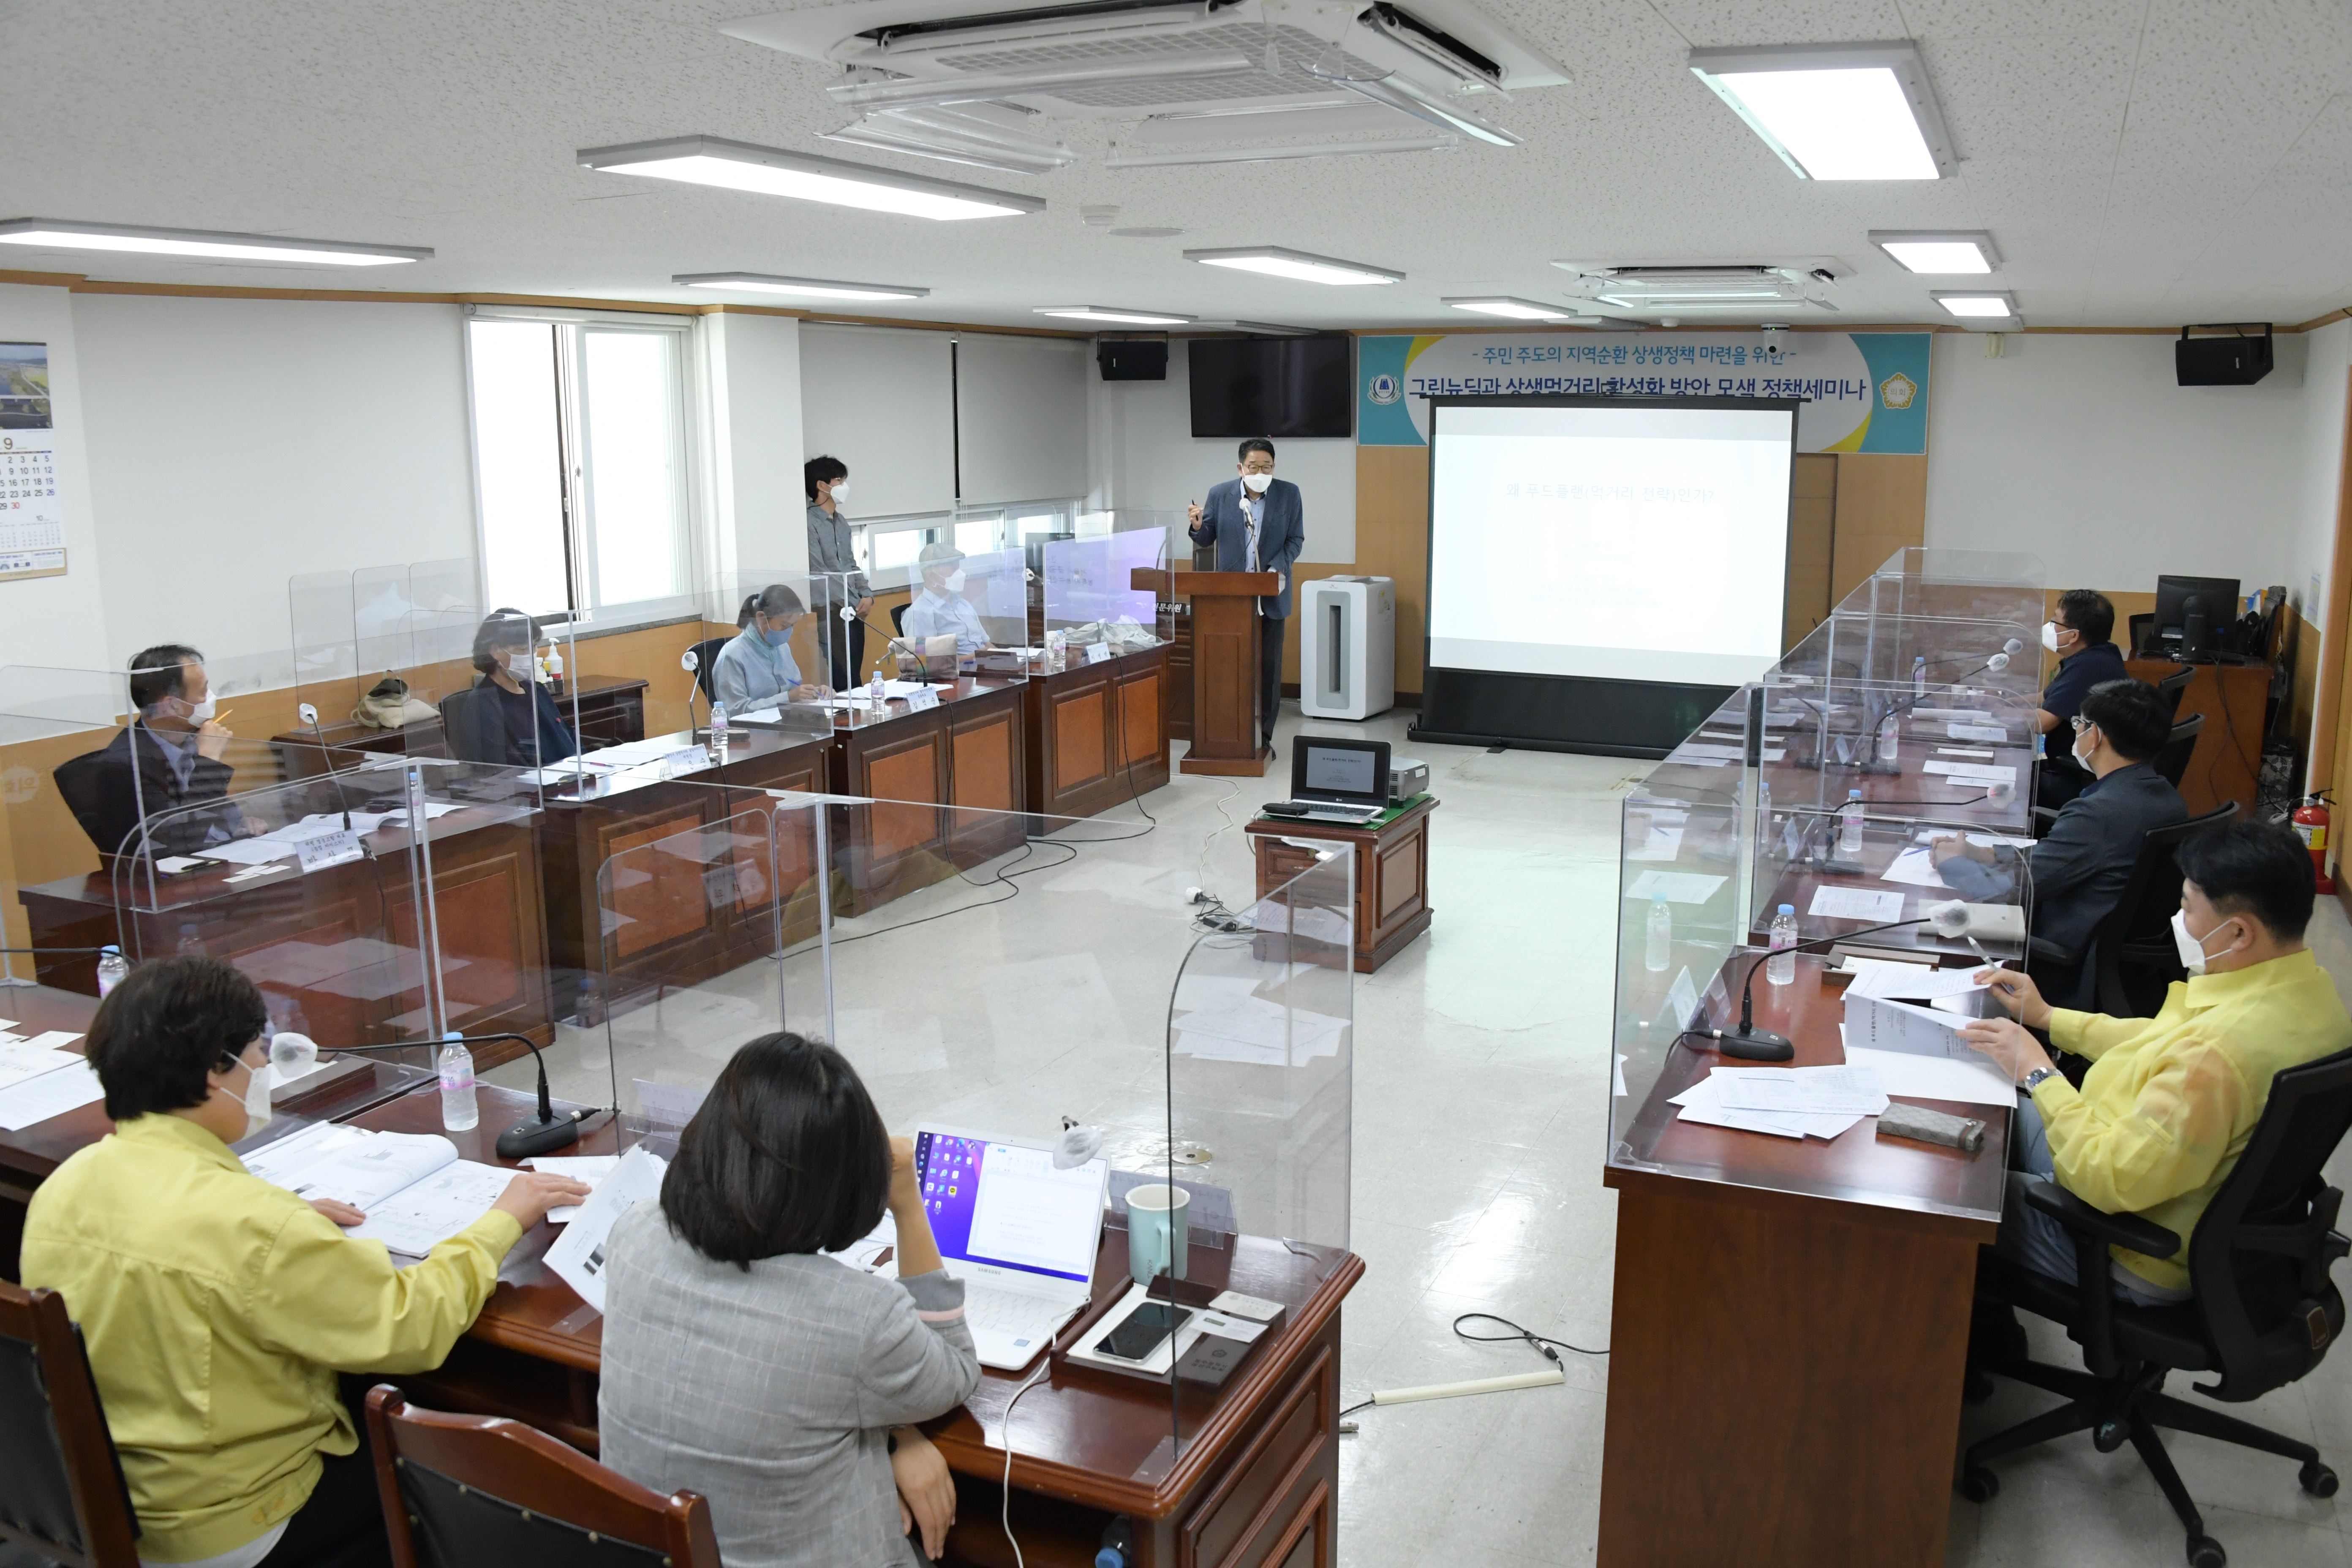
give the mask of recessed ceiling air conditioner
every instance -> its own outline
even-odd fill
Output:
[[[1509,89],[1559,84],[1566,73],[1465,0],[1415,0],[1408,6],[1349,0],[1095,0],[1012,8],[978,0],[856,0],[845,4],[743,19],[720,29],[730,36],[847,68],[828,94],[850,119],[832,138],[988,166],[1038,173],[1076,160],[1054,133],[1054,121],[1121,121],[1113,164],[1512,144],[1518,139],[1491,118]]]
[[[1833,312],[1838,309],[1825,294],[1852,270],[1832,258],[1809,258],[1764,262],[1615,264],[1559,260],[1553,265],[1577,275],[1571,292],[1631,311],[1717,311],[1817,310]]]

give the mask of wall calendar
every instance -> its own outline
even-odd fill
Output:
[[[47,352],[46,343],[0,343],[0,581],[65,575],[67,565],[63,517],[57,481]]]

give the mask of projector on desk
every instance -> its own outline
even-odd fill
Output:
[[[1393,805],[1428,790],[1430,777],[1428,764],[1421,759],[1391,757],[1387,797]]]

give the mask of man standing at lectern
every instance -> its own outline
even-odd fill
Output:
[[[1221,572],[1276,572],[1280,577],[1278,594],[1258,599],[1261,647],[1259,743],[1271,749],[1278,710],[1285,625],[1292,611],[1291,567],[1304,547],[1303,504],[1297,486],[1275,479],[1275,448],[1267,439],[1253,437],[1239,443],[1237,478],[1212,488],[1205,502],[1189,507],[1189,535],[1195,544],[1214,546],[1214,569]]]

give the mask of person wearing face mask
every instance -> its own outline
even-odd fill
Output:
[[[234,733],[218,721],[202,653],[185,645],[165,644],[144,649],[131,659],[128,691],[135,720],[120,731],[88,768],[88,790],[61,789],[84,830],[104,856],[142,852],[162,856],[193,853],[242,836],[243,820],[233,805],[207,806],[226,800],[234,771],[223,758]]]
[[[936,542],[925,545],[917,558],[924,586],[908,605],[902,621],[903,635],[919,648],[922,638],[952,633],[956,637],[958,656],[970,656],[991,643],[975,606],[961,595],[965,584],[964,555],[951,544]]]
[[[2080,712],[2083,700],[2094,686],[2128,677],[2123,656],[2110,638],[2116,623],[2113,605],[2102,595],[2089,589],[2074,589],[2060,595],[2051,618],[2042,628],[2042,647],[2059,657],[2060,666],[2028,719],[2041,732],[2056,737],[2048,747],[2037,786],[2040,804],[2055,811],[2092,784],[2092,774],[2061,754],[2063,728]]]
[[[1930,856],[1945,884],[1970,902],[2011,902],[2018,886],[2020,856],[2031,892],[2032,932],[2059,951],[2050,960],[2037,952],[2033,968],[2044,994],[2067,1005],[2086,1001],[2093,972],[2089,945],[2093,933],[2122,896],[2147,832],[2184,821],[2189,813],[2175,789],[2148,764],[2169,735],[2168,707],[2151,685],[2127,678],[2093,687],[2070,725],[2074,760],[2100,781],[2099,786],[2071,800],[2031,849],[1979,846],[1958,833],[1935,840]]]
[[[1258,600],[1261,650],[1258,711],[1260,744],[1271,749],[1278,713],[1285,627],[1293,609],[1292,566],[1304,546],[1303,502],[1297,486],[1275,478],[1275,448],[1270,441],[1254,437],[1239,443],[1236,478],[1212,488],[1204,503],[1188,507],[1189,534],[1195,545],[1213,546],[1216,571],[1278,573],[1279,593]]]
[[[2352,1018],[2303,939],[2315,899],[2310,858],[2300,839],[2283,824],[2227,823],[2191,836],[2177,851],[2183,884],[2172,931],[2189,979],[2173,984],[2155,1018],[2116,1018],[2049,1005],[2032,979],[2003,969],[1979,972],[2012,1017],[1978,1020],[1961,1030],[1968,1044],[2002,1067],[2025,1090],[2011,1136],[2011,1166],[2047,1177],[2102,1212],[2139,1214],[2179,1237],[2181,1251],[2163,1259],[2114,1248],[2116,1290],[2137,1304],[2179,1302],[2190,1296],[2186,1251],[2199,1217],[2245,1148],[2278,1071],[2352,1048]],[[2075,1243],[2062,1224],[2022,1204],[2013,1184],[1997,1247],[2033,1269],[2071,1283],[2076,1277]],[[2079,1090],[2058,1074],[2031,1029],[2045,1030],[2056,1047],[2092,1058]]]
[[[819,612],[824,617],[823,637],[832,689],[843,691],[858,683],[864,659],[866,618],[873,607],[872,589],[856,557],[850,523],[838,509],[849,497],[849,470],[838,458],[819,455],[804,463],[804,487],[807,501],[807,556],[809,572],[817,578]],[[845,623],[841,613],[845,606],[854,611],[854,618]]]
[[[86,1047],[102,1087],[111,1134],[70,1156],[33,1194],[24,1225],[22,1283],[59,1291],[81,1332],[139,1527],[141,1561],[210,1568],[389,1563],[381,1501],[357,1405],[372,1374],[425,1372],[441,1364],[495,1288],[500,1259],[556,1204],[578,1201],[589,1188],[565,1178],[519,1172],[488,1212],[412,1267],[398,1268],[382,1243],[344,1235],[364,1216],[331,1200],[310,1203],[248,1173],[231,1147],[271,1118],[264,999],[247,977],[216,958],[175,956],[139,965],[99,1005]]]
[[[464,700],[446,708],[451,749],[462,761],[520,767],[542,767],[575,755],[580,748],[539,674],[536,650],[546,640],[534,619],[516,608],[499,608],[481,622],[473,643],[472,663],[480,675]]]
[[[733,714],[782,700],[812,701],[827,695],[824,688],[804,682],[789,646],[793,626],[806,612],[801,597],[789,584],[775,584],[746,597],[739,615],[740,634],[723,647],[714,662],[711,685],[718,700]]]

